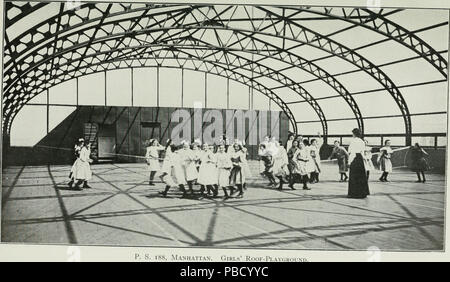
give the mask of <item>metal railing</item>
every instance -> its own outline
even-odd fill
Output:
[[[420,144],[426,148],[432,148],[436,149],[441,148],[445,148],[447,145],[439,145],[439,138],[447,137],[447,133],[414,133],[410,135],[411,138],[424,137],[433,138],[434,142],[433,146]],[[391,134],[365,134],[363,138],[379,138],[379,143],[377,144],[371,143],[372,146],[378,146],[376,145],[384,146],[384,142],[390,138],[396,138],[401,137],[406,139],[407,136],[404,134],[399,134],[393,133]],[[354,137],[350,134],[338,134],[336,135],[329,135],[321,137],[325,140],[325,143],[333,142],[335,140],[339,140],[342,145],[349,145],[344,143],[344,138],[350,138]],[[317,138],[317,135],[302,135],[303,137],[308,139]],[[409,145],[406,142],[402,145],[394,144],[393,147],[404,147]]]

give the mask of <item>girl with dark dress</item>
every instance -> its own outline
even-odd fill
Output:
[[[270,182],[269,186],[274,187],[277,185],[276,178],[275,180],[273,168],[274,166],[274,159],[271,155],[267,155],[262,157],[261,158],[261,159],[264,163],[265,170],[264,171],[264,175],[268,178]]]
[[[299,143],[297,140],[293,140],[291,148],[288,151],[288,159],[289,163],[288,167],[290,174],[289,178],[290,180],[293,176],[293,171],[295,167],[294,155],[298,149]]]
[[[363,199],[370,195],[366,172],[363,156],[365,151],[366,145],[362,138],[361,132],[359,129],[355,129],[352,131],[353,135],[353,139],[350,144],[349,149],[349,155],[350,171],[348,189],[348,198]]]
[[[292,148],[292,145],[295,140],[295,136],[293,134],[289,134],[287,143],[286,144],[285,148],[287,152]]]
[[[349,156],[347,150],[343,147],[341,146],[339,141],[335,141],[334,143],[334,147],[331,155],[329,159],[331,160],[336,158],[338,162],[339,172],[341,176],[340,182],[346,182],[348,179],[347,173],[348,171],[348,158]]]
[[[429,171],[429,166],[427,161],[425,157],[429,155],[417,142],[414,147],[413,146],[411,150],[412,156],[412,169],[417,175],[418,179],[417,183],[424,183],[426,182],[425,171]]]

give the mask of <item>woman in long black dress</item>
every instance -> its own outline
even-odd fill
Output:
[[[429,171],[429,166],[426,157],[428,154],[417,142],[414,147],[411,149],[412,157],[412,170],[417,173],[418,181],[416,182],[420,183],[422,182],[424,183],[426,182],[425,171]],[[422,178],[421,180],[421,176],[422,174]]]
[[[349,149],[349,156],[350,170],[348,190],[348,198],[362,199],[370,195],[369,189],[364,162],[363,156],[366,146],[364,141],[363,141],[361,132],[359,129],[355,129],[352,131],[353,135],[353,139],[350,144]]]

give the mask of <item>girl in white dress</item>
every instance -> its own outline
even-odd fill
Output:
[[[69,178],[70,180],[68,184],[68,185],[71,189],[75,181],[74,174],[75,169],[76,165],[79,160],[81,150],[84,145],[84,139],[82,138],[80,138],[77,142],[74,147],[74,154],[75,160],[69,174]]]
[[[187,183],[191,194],[194,194],[193,186],[195,182],[198,178],[198,173],[197,166],[198,156],[190,147],[188,142],[183,140],[182,144],[182,148],[180,151],[180,155],[182,163],[182,166]]]
[[[212,147],[205,143],[203,147],[204,149],[204,153],[202,157],[198,180],[198,183],[202,185],[201,192],[202,196],[205,191],[205,187],[208,194],[212,192],[214,193],[214,196],[217,196],[217,193],[214,188],[214,185],[217,185],[218,181],[217,160],[217,156],[212,152]]]
[[[321,164],[320,153],[320,149],[323,143],[319,133],[319,138],[317,139],[311,139],[310,145],[308,149],[310,150],[311,157],[310,168],[311,177],[310,182],[313,183],[318,183],[319,181],[319,176],[321,172]]]
[[[274,176],[276,176],[279,180],[279,185],[278,189],[282,191],[284,183],[289,183],[286,179],[289,174],[289,167],[288,169],[289,162],[288,155],[286,150],[282,145],[281,143],[276,143],[278,144],[277,149],[274,156],[274,164],[273,168]]]
[[[307,147],[307,140],[304,142],[299,143],[299,147],[295,152],[293,156],[293,163],[294,165],[292,171],[293,174],[291,178],[289,187],[293,190],[295,190],[294,185],[299,182],[303,183],[303,190],[309,190],[307,183],[308,183],[309,165],[311,158],[310,152]]]
[[[91,151],[90,148],[90,143],[91,142],[87,141],[80,151],[80,156],[75,165],[75,170],[74,168],[73,176],[76,182],[75,183],[75,189],[79,190],[80,189],[79,185],[83,184],[83,188],[92,188],[88,185],[88,181],[92,178],[92,173],[90,168],[90,164],[92,161],[90,158]]]
[[[393,169],[391,160],[391,156],[393,152],[392,148],[391,147],[391,141],[386,139],[385,143],[385,147],[384,147],[380,149],[380,154],[378,158],[378,162],[380,166],[380,170],[382,171],[382,174],[379,180],[382,182],[389,182],[387,178],[389,174],[390,173],[391,173]]]
[[[367,180],[369,180],[370,176],[370,171],[374,170],[374,167],[372,159],[373,155],[372,153],[372,149],[369,145],[369,144],[368,140],[364,140],[365,144],[364,159],[364,163],[366,171],[367,176]]]
[[[248,154],[249,156],[248,150],[245,145],[245,142],[243,142],[242,149],[245,155],[245,157],[243,161],[243,166],[244,172],[247,178],[248,179],[252,177],[252,175],[250,167],[248,163],[247,156],[248,158]],[[246,191],[246,184],[248,183],[245,183],[243,187]]]
[[[201,149],[202,144],[200,140],[198,139],[196,139],[192,145],[191,147],[196,158],[196,160],[195,164],[198,172],[199,172],[201,164],[201,159],[202,159],[205,152],[204,148]]]
[[[198,179],[197,179],[195,184],[200,184],[200,188],[201,186],[200,192],[202,196],[206,189],[206,186],[201,183],[200,180],[200,171],[202,166],[203,160],[204,157],[207,152],[208,148],[206,147],[209,146],[205,143],[201,146],[201,150],[199,149],[197,150],[195,146],[193,145],[197,142],[195,140],[192,147],[194,154],[195,154],[197,159],[196,163],[197,171],[199,172]],[[209,189],[208,192],[209,193],[210,193]]]
[[[157,172],[160,171],[160,165],[159,152],[165,150],[165,147],[161,146],[156,139],[152,139],[149,141],[149,145],[146,149],[146,153],[145,157],[147,162],[149,171],[150,171],[149,184],[150,186],[154,186],[154,178]]]
[[[169,173],[163,177],[163,181],[166,185],[165,190],[159,193],[165,197],[167,196],[167,194],[171,187],[176,187],[177,185],[183,193],[183,199],[187,194],[185,188],[186,183],[184,171],[182,167],[182,162],[180,152],[176,146],[172,145],[171,148],[171,152],[172,152],[168,158],[168,166],[170,166]],[[172,179],[175,178],[175,181]]]
[[[168,139],[166,144],[164,157],[163,164],[161,169],[161,173],[160,177],[163,182],[164,182],[164,178],[165,176],[170,174],[171,172],[172,166],[170,160],[171,160],[172,148],[172,140],[170,139]]]
[[[218,185],[224,192],[225,198],[229,197],[227,190],[229,188],[231,189],[231,193],[235,192],[233,188],[230,184],[230,176],[233,165],[231,161],[230,155],[226,152],[226,148],[224,144],[220,144],[218,147],[218,151],[216,155],[218,174]]]
[[[235,151],[230,154],[231,160],[233,167],[231,171],[230,184],[232,186],[237,186],[239,193],[238,197],[242,197],[244,193],[243,191],[243,187],[246,182],[246,178],[245,171],[243,168],[243,164],[245,163],[246,155],[243,150],[243,148],[241,144],[234,144],[234,150]]]

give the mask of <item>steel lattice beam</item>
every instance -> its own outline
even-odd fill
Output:
[[[363,122],[359,109],[356,103],[346,89],[330,75],[325,71],[317,66],[301,58],[300,57],[301,62],[302,62],[300,66],[317,77],[323,80],[341,94],[350,106],[355,115],[358,125],[362,129],[364,129]],[[298,85],[299,84],[292,81],[286,86],[291,88],[295,91],[305,92],[303,88]],[[266,74],[276,75],[277,77],[283,76],[278,73],[275,70]],[[313,105],[313,107],[320,117],[324,115],[318,112],[319,107]],[[310,96],[306,100],[311,103],[314,99],[314,98]],[[295,67],[297,62],[291,60],[291,65],[292,63]],[[264,41],[258,40],[259,44],[264,44]],[[284,60],[284,58],[278,56],[279,60]],[[325,126],[325,134],[327,131],[327,127]],[[276,55],[281,55],[278,51]],[[232,46],[237,44],[228,44]],[[252,45],[256,45],[254,41]],[[272,48],[276,48],[276,46],[272,46]],[[122,37],[121,42],[124,41]],[[223,48],[222,45],[218,47]],[[264,49],[268,49],[265,46]],[[326,118],[321,118],[324,120]],[[67,37],[71,35],[67,35]]]
[[[68,75],[73,78],[99,72],[104,72],[109,70],[122,69],[126,69],[136,67],[162,67],[191,70],[219,75],[243,84],[252,87],[274,101],[288,116],[295,131],[297,132],[297,125],[295,118],[287,105],[271,90],[262,84],[252,81],[251,77],[246,76],[230,69],[216,62],[203,61],[197,58],[181,58],[174,54],[172,58],[165,56],[159,57],[138,55],[140,56],[135,56],[131,55],[124,58],[116,58],[81,67],[78,71],[79,75],[73,75],[69,73],[59,74],[62,75]],[[11,119],[5,121],[6,123],[10,124],[19,110],[14,110]],[[169,65],[165,65],[168,61],[177,62],[178,66]],[[155,52],[160,52],[166,50],[165,48]],[[192,63],[196,61],[200,62],[200,64]]]
[[[292,36],[295,40],[308,45],[313,46],[337,56],[349,62],[362,69],[384,86],[386,90],[390,93],[394,100],[397,104],[402,114],[405,124],[406,144],[410,146],[411,142],[412,126],[411,119],[408,107],[400,91],[392,80],[378,67],[363,56],[357,53],[343,45],[335,41],[309,29],[297,23],[292,21],[287,17],[282,17],[262,7],[258,7],[283,23],[283,25],[288,26]],[[267,26],[274,26],[272,23]]]
[[[358,107],[349,93],[336,79],[320,68],[286,49],[286,41],[294,42],[315,47],[330,53],[350,62],[376,79],[391,93],[399,107],[404,118],[407,136],[411,134],[411,122],[407,106],[397,87],[382,71],[368,60],[350,49],[328,38],[302,26],[294,20],[294,16],[304,12],[314,13],[336,19],[340,19],[377,32],[409,48],[418,54],[446,76],[447,63],[441,55],[414,34],[386,18],[382,14],[363,9],[334,8],[286,7],[255,7],[259,12],[263,11],[264,17],[253,18],[249,8],[244,6],[213,6],[151,5],[147,4],[131,5],[114,4],[115,10],[109,14],[105,7],[95,4],[86,4],[81,6],[79,11],[66,11],[46,20],[12,40],[5,52],[5,89],[8,88],[8,99],[5,103],[7,115],[12,108],[22,106],[23,97],[10,97],[15,94],[28,92],[35,87],[34,81],[23,74],[32,72],[51,77],[47,68],[29,71],[29,67],[36,66],[43,57],[56,52],[47,47],[47,51],[30,55],[51,39],[55,42],[56,50],[64,50],[64,42],[58,38],[65,38],[76,44],[83,42],[81,35],[87,36],[89,44],[80,54],[74,49],[74,53],[83,57],[88,56],[89,48],[97,42],[95,36],[78,33],[74,38],[64,37],[74,29],[83,30],[83,26],[90,25],[98,30],[105,32],[104,27],[116,17],[123,18],[128,23],[115,25],[123,32],[111,32],[121,39],[117,45],[109,46],[109,49],[116,49],[132,34],[151,32],[150,17],[154,20],[151,24],[163,31],[183,29],[192,35],[199,30],[214,28],[217,35],[218,30],[233,30],[234,42],[224,41],[211,47],[219,46],[236,57],[236,50],[248,52],[262,51],[268,56],[297,65],[320,78],[336,89],[351,107],[357,120],[360,115]],[[6,17],[7,23],[12,24],[22,16],[39,9],[45,5],[23,8],[22,14],[13,18]],[[282,44],[278,45],[263,42],[260,36],[270,36],[282,39]],[[51,26],[64,16],[67,16],[59,32],[51,32]],[[247,19],[247,30],[235,27]],[[152,40],[174,39],[161,34]],[[249,42],[255,47],[262,47],[262,50],[248,50]],[[279,70],[264,75],[274,75],[281,78]],[[253,69],[257,62],[248,62]],[[70,60],[61,56],[55,59]],[[48,83],[43,88],[47,88],[53,84]],[[13,6],[7,5],[7,12]],[[13,65],[20,66],[14,71]],[[24,80],[23,84],[19,85],[19,80]],[[87,12],[84,17],[80,11]],[[42,28],[48,25],[48,31]],[[203,39],[196,37],[197,42]],[[112,51],[110,56],[115,56]],[[165,29],[172,24],[171,28]]]
[[[416,53],[422,58],[429,62],[434,67],[445,77],[447,77],[447,73],[448,63],[444,57],[436,50],[414,33],[410,31],[398,24],[386,18],[383,14],[374,12],[369,9],[353,8],[315,7],[303,6],[299,7],[268,8],[274,11],[280,10],[277,15],[282,15],[286,10],[297,11],[301,11],[342,20],[378,33],[385,36],[391,40],[401,44]]]

